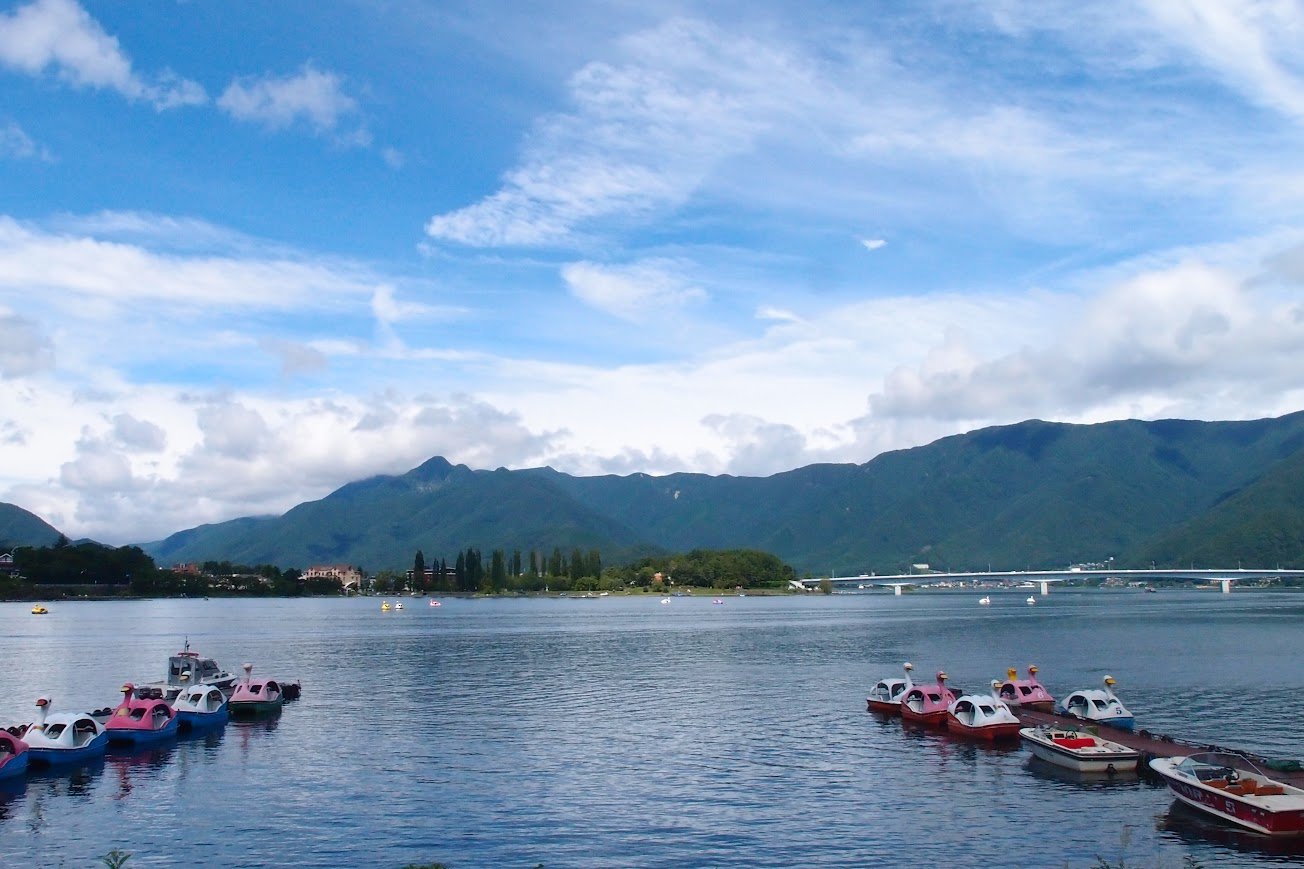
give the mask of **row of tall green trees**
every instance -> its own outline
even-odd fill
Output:
[[[550,552],[494,549],[486,559],[480,549],[470,548],[458,552],[450,567],[448,560],[427,561],[423,551],[416,552],[412,569],[403,576],[388,571],[375,576],[374,589],[382,593],[393,591],[488,593],[552,591],[597,591],[633,587],[661,590],[673,587],[736,588],[781,587],[796,576],[794,570],[773,555],[755,550],[696,550],[683,554],[647,557],[630,564],[604,567],[600,550],[573,548],[568,556],[557,546]]]

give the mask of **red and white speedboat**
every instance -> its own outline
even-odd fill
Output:
[[[1038,668],[1034,665],[1029,665],[1027,679],[1018,679],[1016,668],[1008,668],[1005,682],[999,683],[998,694],[999,698],[1011,706],[1019,706],[1047,712],[1052,712],[1054,705],[1054,698],[1036,678]]]
[[[1304,790],[1272,779],[1248,759],[1219,751],[1182,757],[1158,758],[1150,761],[1150,767],[1163,778],[1179,800],[1197,809],[1251,830],[1271,836],[1304,836]]]
[[[936,676],[937,682],[931,685],[913,685],[902,694],[900,709],[903,720],[942,725],[946,723],[948,707],[958,699],[956,693],[944,684],[948,675],[943,671],[939,671]]]
[[[887,678],[879,681],[869,693],[867,697],[867,710],[890,715],[900,714],[902,697],[913,685],[910,674],[914,666],[907,661],[904,665],[905,678]]]
[[[964,694],[949,705],[945,721],[948,730],[959,735],[994,741],[1001,739],[1017,739],[1022,724],[1006,704],[994,695],[1000,683],[992,681],[993,694]]]

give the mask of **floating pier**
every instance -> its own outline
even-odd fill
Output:
[[[1029,726],[1048,725],[1069,729],[1088,730],[1108,740],[1119,743],[1142,753],[1143,759],[1137,770],[1146,775],[1149,771],[1148,762],[1151,758],[1182,756],[1208,751],[1215,751],[1240,755],[1265,768],[1275,780],[1304,788],[1304,769],[1281,769],[1279,765],[1292,763],[1264,757],[1248,751],[1211,744],[1199,743],[1146,730],[1131,731],[1067,716],[1018,707],[1012,709],[1022,723]]]

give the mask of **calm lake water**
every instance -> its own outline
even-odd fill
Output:
[[[129,866],[380,866],[439,860],[454,867],[685,866],[1091,866],[1098,856],[1132,866],[1181,866],[1188,855],[1207,867],[1299,864],[1301,852],[1193,817],[1156,785],[1132,778],[1086,784],[1036,767],[1022,748],[992,749],[866,714],[864,697],[873,682],[911,660],[922,675],[943,667],[962,688],[984,685],[1010,667],[1037,663],[1052,694],[1097,684],[1109,672],[1142,728],[1304,759],[1298,701],[1304,694],[1304,594],[1178,591],[1155,593],[1056,590],[1027,607],[1026,592],[994,594],[991,607],[979,607],[976,593],[860,594],[795,597],[676,598],[666,606],[655,596],[561,599],[407,601],[404,612],[381,613],[378,600],[178,600],[56,603],[39,619],[26,604],[0,604],[0,723],[24,720],[38,695],[54,697],[56,711],[111,705],[123,680],[157,680],[184,639],[231,670],[253,661],[256,673],[303,680],[303,695],[277,718],[139,754],[118,754],[75,772],[33,775],[0,793],[0,865],[91,866],[112,847],[133,852]]]

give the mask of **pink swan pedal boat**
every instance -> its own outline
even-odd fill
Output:
[[[156,687],[137,687],[128,682],[122,687],[123,700],[111,714],[105,726],[111,743],[126,743],[138,745],[152,744],[174,736],[178,733],[179,721],[174,709],[163,698],[163,690]]]
[[[286,698],[286,692],[281,683],[273,679],[252,679],[252,664],[247,663],[242,665],[245,675],[243,680],[237,684],[228,702],[231,717],[265,715],[277,712],[281,709]]]
[[[1052,712],[1055,702],[1054,698],[1037,679],[1038,668],[1034,665],[1029,665],[1027,679],[1019,679],[1015,668],[1008,668],[1006,680],[999,684],[998,697],[1012,707],[1025,707],[1040,711]]]
[[[29,750],[26,742],[7,730],[0,729],[0,781],[16,778],[25,774],[29,760]]]
[[[914,685],[903,693],[900,706],[902,720],[945,726],[949,706],[958,699],[956,692],[944,684],[949,676],[943,671],[936,673],[936,683],[931,685]]]
[[[1223,752],[1206,752],[1184,757],[1156,758],[1149,762],[1150,768],[1164,780],[1178,800],[1200,811],[1244,828],[1272,837],[1304,837],[1304,790],[1272,779],[1256,765],[1244,757]]]

